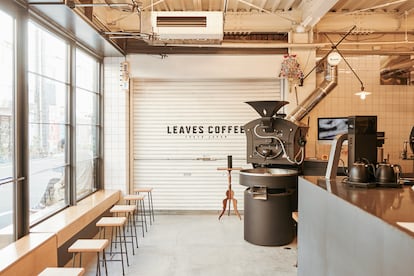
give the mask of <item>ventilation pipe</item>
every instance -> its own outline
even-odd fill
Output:
[[[318,103],[336,87],[338,78],[338,71],[337,66],[332,66],[326,63],[327,67],[325,71],[324,81],[302,102],[289,114],[285,117],[292,122],[297,123],[303,119]]]

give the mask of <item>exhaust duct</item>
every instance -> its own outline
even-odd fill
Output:
[[[285,118],[295,123],[297,123],[303,119],[318,103],[336,87],[338,78],[338,71],[337,66],[332,66],[327,63],[326,64],[327,67],[325,71],[324,81],[302,102]]]

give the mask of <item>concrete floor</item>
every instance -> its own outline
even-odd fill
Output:
[[[229,216],[224,215],[219,222],[217,215],[209,214],[199,214],[195,215],[156,215],[155,222],[150,226],[144,238],[139,234],[139,249],[132,255],[130,243],[128,246],[130,266],[125,266],[125,275],[161,276],[230,275],[234,276],[243,275],[281,275],[285,276],[297,275],[296,261],[297,255],[296,241],[286,246],[276,247],[266,247],[253,245],[245,241],[243,237],[243,221],[233,215]],[[122,275],[121,262],[108,262],[108,275]],[[95,265],[90,262],[86,272],[87,276],[95,275]]]

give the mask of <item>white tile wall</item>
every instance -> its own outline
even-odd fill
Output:
[[[400,159],[400,155],[403,145],[403,141],[408,139],[411,129],[414,125],[414,87],[402,85],[380,85],[380,56],[373,56],[346,57],[347,61],[349,62],[363,82],[366,90],[373,93],[363,100],[353,94],[360,89],[360,83],[343,61],[339,64],[338,86],[321,101],[309,115],[311,126],[308,133],[307,156],[310,157],[315,156],[319,158],[325,154],[329,154],[330,146],[316,141],[317,131],[316,125],[318,117],[337,117],[355,115],[378,115],[377,119],[378,131],[385,131],[384,158],[389,154],[391,164],[396,163],[403,165],[403,171],[409,172],[414,170],[414,161],[405,161]]]
[[[109,57],[104,59],[104,180],[106,189],[119,189],[124,193],[128,193],[129,173],[128,161],[129,135],[129,91],[122,88],[121,79],[121,64],[124,60],[124,58]]]

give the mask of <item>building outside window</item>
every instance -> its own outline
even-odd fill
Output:
[[[30,221],[33,223],[67,205],[67,188],[68,178],[67,173],[69,164],[67,156],[68,118],[68,97],[69,93],[68,70],[68,57],[69,47],[68,43],[32,22],[29,22],[29,63],[28,83],[29,89],[29,119],[29,154],[30,162],[29,166],[30,206]]]
[[[0,1],[0,24],[1,28],[0,47],[0,229],[0,249],[29,232],[29,228],[68,206],[77,202],[100,188],[99,184],[101,150],[100,143],[101,127],[100,108],[102,99],[101,88],[102,76],[101,72],[102,60],[91,52],[84,50],[83,46],[71,37],[44,22],[29,17],[27,11],[11,1]]]
[[[14,227],[13,223],[14,211],[14,187],[16,184],[16,178],[14,174],[14,118],[14,96],[15,90],[14,79],[15,81],[14,70],[15,66],[14,61],[15,54],[14,50],[15,44],[14,39],[15,35],[14,22],[14,18],[6,13],[0,10],[0,25],[2,29],[0,39],[0,193],[1,197],[0,204],[0,249],[10,243],[14,240]]]
[[[76,198],[80,199],[86,195],[96,190],[98,177],[97,171],[99,163],[99,106],[100,100],[99,63],[96,59],[80,49],[76,49],[76,91],[75,93],[76,103],[75,107],[76,111],[76,160]]]

